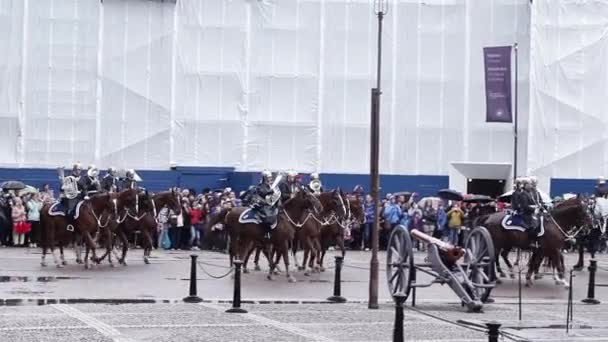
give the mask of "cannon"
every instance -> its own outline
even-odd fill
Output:
[[[483,307],[483,303],[487,301],[493,288],[496,284],[495,263],[495,254],[491,236],[485,227],[475,227],[466,238],[463,247],[455,246],[430,236],[416,229],[409,230],[400,224],[390,234],[387,250],[387,282],[391,295],[402,293],[407,299],[412,289],[420,287],[428,287],[434,284],[447,284],[467,308],[470,312],[479,312]],[[414,263],[412,236],[428,246],[427,259],[422,263]],[[417,281],[417,272],[422,272],[429,275],[433,278],[431,282],[425,283]]]

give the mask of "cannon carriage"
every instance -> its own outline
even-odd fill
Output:
[[[462,303],[469,311],[476,312],[482,311],[483,303],[488,301],[490,294],[496,283],[495,266],[495,252],[491,237],[486,228],[480,226],[471,230],[465,240],[463,248],[446,243],[414,229],[410,232],[406,227],[399,225],[391,232],[387,249],[387,282],[391,295],[402,294],[407,299],[411,291],[421,287],[428,287],[434,284],[447,284],[458,297]],[[419,263],[414,261],[413,245],[412,236],[429,246],[425,262]],[[426,283],[417,281],[417,272],[422,272],[431,276],[433,280]]]

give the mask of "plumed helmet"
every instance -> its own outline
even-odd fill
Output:
[[[135,173],[136,172],[132,169],[130,169],[126,171],[126,177],[129,179],[134,179]]]
[[[90,165],[88,169],[87,174],[90,177],[97,177],[99,173],[99,171],[94,165]]]
[[[82,171],[82,167],[80,163],[78,162],[74,164],[72,169],[72,173],[76,175],[80,175],[81,171]]]
[[[268,178],[272,177],[272,173],[268,170],[263,170],[262,173],[262,178]]]
[[[292,177],[296,177],[298,174],[295,170],[291,169],[287,171],[287,176]]]
[[[538,178],[535,176],[531,176],[529,177],[528,177],[532,185],[537,185],[538,183]]]
[[[107,171],[108,173],[113,176],[115,175],[117,170],[116,169],[115,167],[111,166],[107,169]]]
[[[605,177],[603,176],[599,176],[597,180],[597,183],[600,184],[605,184],[606,182]]]
[[[531,184],[530,178],[526,177],[522,177],[521,179],[521,183],[524,184]]]
[[[315,179],[319,180],[317,179],[319,179],[319,174],[316,172],[314,172],[310,174],[310,178],[314,180]]]

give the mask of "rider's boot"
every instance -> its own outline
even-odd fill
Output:
[[[538,241],[538,236],[537,232],[535,228],[531,228],[526,232],[528,232],[528,236],[530,243],[530,247],[534,249],[538,249],[540,247]]]

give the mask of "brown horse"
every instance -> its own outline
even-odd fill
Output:
[[[324,257],[328,248],[332,245],[339,245],[343,259],[345,255],[345,249],[344,238],[346,230],[358,229],[365,219],[362,203],[355,197],[346,198],[347,208],[346,220],[340,220],[336,219],[332,224],[322,226],[321,231],[321,243],[322,247],[321,254],[319,258],[319,266],[322,273],[325,269],[323,265]]]
[[[45,261],[47,250],[50,249],[57,267],[61,267],[67,264],[63,256],[63,247],[72,241],[76,236],[80,236],[84,241],[86,248],[84,263],[86,269],[90,268],[88,255],[91,250],[92,254],[91,260],[97,263],[101,260],[96,255],[96,245],[93,237],[101,230],[107,229],[112,218],[116,217],[126,210],[126,208],[135,204],[135,200],[136,194],[134,190],[126,190],[117,194],[110,194],[106,193],[94,195],[81,203],[79,217],[74,221],[74,231],[68,230],[68,220],[63,216],[49,216],[49,210],[52,204],[45,204],[41,211],[41,226],[42,230],[41,239],[41,244],[43,251],[41,265],[46,266],[46,261]],[[55,247],[59,247],[61,254],[61,264],[55,253]],[[79,248],[77,245],[77,261],[81,260]]]
[[[121,241],[122,249],[122,254],[118,262],[126,267],[126,259],[128,248],[128,243],[127,234],[139,231],[142,235],[143,259],[145,264],[150,264],[149,259],[153,245],[153,236],[157,226],[158,211],[166,206],[177,215],[181,214],[181,202],[179,194],[172,190],[149,195],[148,193],[138,194],[136,203],[139,203],[137,212],[126,211],[125,215],[121,223],[117,225],[116,234]]]
[[[591,218],[588,213],[584,204],[579,198],[572,198],[557,205],[550,213],[543,215],[544,225],[544,235],[539,238],[540,249],[534,251],[529,261],[526,277],[526,286],[532,285],[532,277],[533,273],[537,272],[544,257],[548,258],[558,271],[556,282],[564,285],[569,286],[564,277],[565,268],[561,251],[566,240],[573,237],[567,232],[574,227],[580,227],[591,223]],[[508,251],[514,248],[529,249],[530,243],[527,232],[522,232],[514,230],[505,230],[501,223],[506,213],[495,213],[480,218],[476,223],[486,227],[491,235],[496,253],[503,251]]]
[[[290,282],[296,281],[291,275],[289,269],[289,260],[288,256],[289,244],[293,239],[295,233],[291,223],[288,222],[290,218],[297,221],[304,219],[308,214],[311,209],[318,208],[321,206],[316,204],[317,200],[314,196],[307,191],[299,191],[295,197],[285,202],[283,209],[279,215],[277,225],[272,231],[270,240],[264,238],[266,230],[262,225],[251,223],[239,223],[239,217],[248,207],[239,207],[222,211],[215,219],[210,221],[210,226],[223,221],[226,230],[230,238],[229,252],[231,265],[234,258],[244,261],[256,245],[263,246],[262,250],[269,262],[269,268],[268,279],[272,281],[275,265],[273,261],[272,254],[276,255],[276,262],[282,256],[284,260],[286,269],[286,276]]]
[[[292,253],[299,270],[305,270],[306,277],[311,274],[306,268],[307,264],[311,272],[320,271],[320,266],[315,266],[315,258],[319,259],[320,253],[322,249],[320,239],[322,226],[331,224],[337,220],[344,220],[348,212],[347,203],[344,195],[340,189],[336,189],[332,191],[321,193],[319,199],[323,208],[321,212],[317,215],[312,215],[311,219],[307,220],[303,226],[296,231],[296,237],[292,246]],[[304,257],[302,265],[298,267],[298,261],[296,255],[298,244],[304,249]]]

